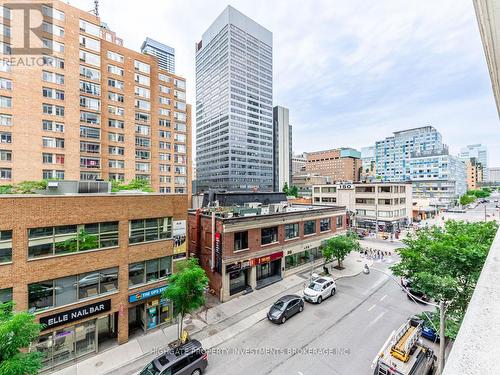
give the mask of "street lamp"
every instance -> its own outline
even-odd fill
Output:
[[[388,277],[398,285],[414,302],[418,301],[424,304],[432,306],[438,308],[440,312],[440,325],[439,336],[440,338],[438,368],[438,374],[442,374],[444,369],[445,361],[445,304],[443,300],[440,301],[439,304],[435,304],[424,301],[421,299],[412,295],[406,288],[402,287],[398,281],[391,275],[381,270],[376,268],[371,268],[374,270],[383,274]],[[366,263],[363,269],[363,273],[367,275],[370,273],[370,268]],[[426,316],[433,326],[435,330],[436,328],[432,321],[424,310],[425,317]]]

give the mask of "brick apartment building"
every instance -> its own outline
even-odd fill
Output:
[[[282,202],[263,204],[258,202],[248,194],[247,204],[243,206],[229,206],[191,210],[188,215],[189,253],[198,257],[210,280],[210,287],[214,290],[221,301],[226,301],[255,289],[259,289],[280,280],[289,274],[309,269],[311,262],[317,263],[321,262],[321,247],[324,241],[339,233],[345,232],[346,226],[346,207],[330,207],[294,204],[287,203],[284,194]]]
[[[359,151],[349,148],[340,148],[338,149],[326,150],[306,153],[306,159],[305,170],[306,174],[315,174],[331,178],[331,180],[335,182],[346,181],[359,181],[361,168],[362,167],[361,154]]]
[[[171,324],[174,319],[172,302],[160,298],[161,291],[165,289],[167,276],[172,272],[176,259],[185,257],[185,244],[174,247],[174,237],[182,240],[175,243],[180,244],[185,236],[188,202],[187,194],[132,194],[98,193],[93,194],[45,195],[0,195],[0,302],[14,300],[16,310],[27,310],[33,312],[38,320],[46,325],[38,342],[33,343],[33,349],[44,353],[44,369],[51,369],[114,345],[127,342],[130,334],[145,332],[162,324]],[[184,227],[184,234],[177,232]]]
[[[16,44],[16,30],[23,12],[8,9],[10,4],[4,4],[0,16],[3,29],[3,53],[0,65],[0,184],[16,183],[24,180],[63,179],[73,180],[120,179],[128,181],[134,178],[148,179],[157,192],[190,194],[191,124],[191,107],[186,104],[186,80],[160,68],[156,57],[134,51],[123,46],[123,41],[96,16],[59,1],[30,1],[32,18],[43,15],[39,45],[44,55],[26,56],[37,62],[26,66],[18,54],[9,55]]]

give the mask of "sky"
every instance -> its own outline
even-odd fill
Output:
[[[472,2],[468,0],[441,0],[437,1],[407,0],[348,1],[326,0],[235,0],[231,2],[215,0],[100,0],[100,17],[123,40],[126,47],[138,50],[146,35],[176,48],[176,73],[187,79],[187,101],[195,105],[195,42],[201,40],[202,34],[222,11],[229,4],[273,32],[273,103],[289,108],[293,134],[293,149],[296,153],[331,148],[369,146],[397,131],[432,124],[440,133],[454,155],[466,144],[483,143],[489,148],[489,166],[500,166],[500,125]],[[93,0],[69,0],[70,4],[85,10],[93,8]]]

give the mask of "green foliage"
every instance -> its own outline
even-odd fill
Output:
[[[288,195],[289,187],[287,182],[285,182],[285,183],[282,190],[284,193]]]
[[[490,192],[484,189],[480,190],[471,190],[467,191],[467,195],[473,196],[477,198],[486,198],[490,196]]]
[[[182,326],[185,315],[194,311],[201,307],[205,304],[205,289],[208,284],[208,278],[204,270],[199,266],[196,258],[191,258],[177,263],[177,271],[168,278],[168,288],[163,292],[162,297],[173,301],[175,311],[180,315],[180,320],[179,339],[182,332]]]
[[[460,204],[463,205],[467,205],[474,202],[476,199],[476,197],[471,195],[464,194],[464,195],[460,197]]]
[[[41,329],[41,325],[35,322],[35,316],[26,312],[13,312],[13,307],[12,303],[0,303],[0,375],[20,375],[37,374],[42,366],[42,354],[38,352],[27,352],[25,349],[29,347],[30,343],[37,339]]]
[[[403,240],[406,246],[398,251],[402,260],[391,268],[394,274],[409,279],[414,288],[423,292],[437,301],[442,300],[447,304],[446,337],[455,338],[480,274],[498,226],[494,221],[487,222],[469,223],[453,221],[447,221],[444,227],[435,226],[418,230],[415,235],[410,235]]]
[[[111,181],[112,185],[112,192],[116,192],[124,190],[139,190],[145,192],[153,192],[153,189],[149,181],[144,179],[133,179],[127,184],[123,181],[117,180],[113,180]]]
[[[360,250],[360,245],[355,235],[351,234],[346,235],[341,235],[330,238],[323,247],[322,251],[326,264],[333,260],[333,259],[337,259],[339,268],[343,267],[342,266],[342,262],[351,251]]]
[[[55,242],[56,252],[72,252],[90,250],[99,248],[98,236],[89,233],[84,230],[81,230],[76,237],[68,239],[64,241],[59,242]]]
[[[42,180],[40,181],[24,181],[17,184],[8,185],[4,185],[0,186],[0,194],[31,194],[36,193],[37,190],[45,190],[47,186],[47,180]]]
[[[282,191],[288,196],[293,196],[297,198],[299,194],[299,192],[298,187],[294,185],[289,187],[287,182],[286,181],[284,185]]]

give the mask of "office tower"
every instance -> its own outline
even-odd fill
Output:
[[[432,126],[426,126],[402,131],[394,132],[392,136],[376,142],[375,147],[375,154],[377,175],[381,177],[383,181],[390,181],[394,182],[401,181],[406,181],[410,179],[410,166],[409,162],[411,153],[417,151],[442,150],[443,146],[441,134]]]
[[[317,174],[321,176],[329,177],[334,181],[359,181],[360,170],[361,166],[361,153],[355,149],[349,148],[338,148],[340,149],[335,149],[306,153],[306,174]]]
[[[273,190],[273,125],[272,92],[272,33],[229,5],[204,33],[200,42],[196,44],[196,148],[197,182],[198,190],[219,189],[234,191],[254,190],[269,191]]]
[[[477,163],[481,163],[484,173],[484,177],[487,181],[488,177],[488,156],[487,147],[480,144],[471,144],[473,145],[468,145],[460,150],[459,157],[465,162],[469,161],[471,158],[475,158]]]
[[[141,51],[142,53],[154,56],[158,59],[158,64],[159,68],[164,70],[171,74],[175,74],[175,49],[169,46],[148,37],[143,43],[141,47]]]
[[[0,115],[0,184],[10,184],[28,180],[55,179],[84,180],[111,179],[128,181],[137,178],[149,180],[155,191],[166,193],[188,193],[190,189],[190,150],[191,139],[190,106],[186,104],[186,83],[183,78],[173,75],[158,66],[158,60],[154,57],[125,48],[122,41],[94,15],[59,1],[54,1],[52,6],[38,4],[43,15],[44,55],[39,57],[40,64],[22,65],[0,65],[1,94]],[[3,10],[14,33],[18,12],[10,12],[6,3]]]
[[[289,111],[287,107],[275,106],[273,110],[274,141],[273,162],[274,175],[273,179],[274,191],[282,191],[285,183],[289,186],[291,185],[292,167],[292,127],[289,123]]]

